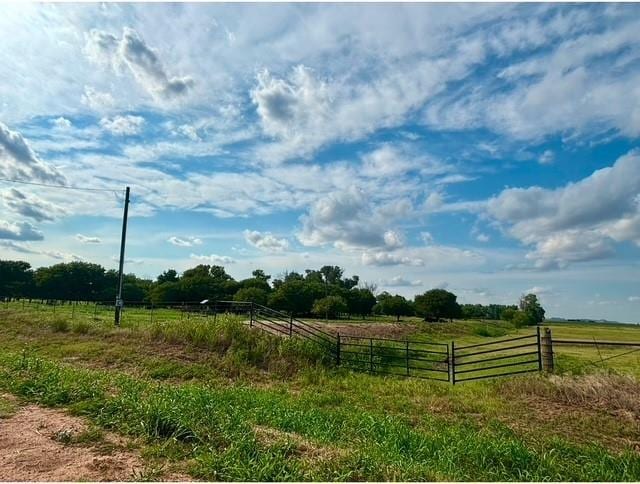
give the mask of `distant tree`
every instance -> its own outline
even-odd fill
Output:
[[[522,296],[519,302],[519,307],[521,311],[526,313],[530,315],[530,319],[535,322],[531,324],[539,324],[543,322],[545,317],[545,311],[540,304],[538,300],[537,295],[531,293]]]
[[[329,296],[316,300],[313,305],[312,310],[313,314],[322,317],[328,317],[335,320],[341,313],[347,312],[347,305],[344,299],[339,296]]]
[[[376,299],[372,292],[368,289],[362,288],[354,288],[348,291],[345,291],[346,300],[349,314],[357,314],[363,317],[370,314],[374,305],[376,304]]]
[[[513,321],[515,316],[518,311],[517,309],[509,307],[509,308],[504,309],[501,314],[501,319],[505,320],[506,321]]]
[[[70,262],[57,264],[47,267],[42,267],[36,270],[35,277],[36,288],[41,297],[71,300],[87,300],[92,298],[91,295],[102,292],[105,288],[105,270],[101,265],[85,262]]]
[[[456,295],[443,289],[433,289],[415,297],[415,309],[417,314],[424,318],[445,318],[452,319],[461,316],[461,311]]]
[[[314,295],[304,280],[292,278],[286,282],[281,283],[270,295],[268,301],[268,305],[276,309],[283,310],[294,313],[295,315],[308,314],[311,312],[312,306],[315,299]]]
[[[523,311],[519,310],[514,313],[512,320],[513,324],[517,327],[521,327],[535,325],[537,324],[535,317],[532,312]]]
[[[157,283],[173,282],[177,282],[178,280],[178,276],[177,272],[173,269],[169,269],[161,274],[157,277]]]
[[[29,263],[22,261],[18,261],[0,260],[0,297],[27,297],[33,294],[34,286],[34,274]]]
[[[396,316],[397,321],[399,321],[401,316],[410,316],[414,314],[414,308],[410,301],[400,295],[395,295],[393,296],[385,292],[378,297],[377,309],[382,314],[390,316]]]
[[[256,303],[262,305],[266,305],[268,301],[268,292],[258,287],[245,287],[238,290],[235,294],[233,298],[234,301],[251,302]]]
[[[260,269],[257,269],[252,272],[252,276],[256,279],[260,279],[266,281],[268,281],[271,277],[271,275],[267,275],[264,271]]]

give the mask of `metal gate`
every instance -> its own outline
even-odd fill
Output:
[[[542,371],[542,357],[540,331],[539,327],[534,335],[523,336],[484,343],[456,347],[454,342],[451,343],[451,379],[452,383],[524,373]]]

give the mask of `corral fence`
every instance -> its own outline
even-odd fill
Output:
[[[130,320],[132,324],[169,320],[180,321],[196,318],[205,322],[215,322],[219,314],[233,314],[243,317],[249,326],[278,336],[303,338],[321,347],[336,364],[354,370],[373,374],[394,375],[455,383],[541,371],[552,372],[554,368],[554,345],[575,346],[593,345],[603,353],[595,364],[640,351],[640,342],[620,342],[585,340],[552,339],[550,329],[537,327],[533,334],[468,345],[458,345],[453,340],[450,344],[406,339],[376,338],[335,332],[298,319],[291,314],[251,302],[203,300],[199,302],[170,302],[159,304],[127,302],[122,313],[123,321]],[[114,301],[66,301],[47,299],[22,299],[0,298],[0,308],[49,312],[69,318],[90,317],[95,321],[108,323],[113,321]],[[605,348],[621,348],[621,354],[611,355]]]

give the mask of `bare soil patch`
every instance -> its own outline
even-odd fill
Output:
[[[87,431],[88,427],[82,419],[68,415],[59,410],[43,408],[34,404],[19,408],[13,415],[0,420],[0,481],[118,481],[139,479],[144,467],[141,458],[134,453],[117,447],[123,442],[116,440],[110,442],[108,453],[97,445],[64,444]]]

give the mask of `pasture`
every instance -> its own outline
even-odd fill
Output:
[[[145,469],[131,479],[161,479],[176,475],[209,480],[566,480],[637,481],[640,477],[640,354],[623,347],[555,346],[557,372],[551,376],[532,374],[453,385],[404,377],[372,375],[335,366],[335,362],[311,342],[279,337],[247,327],[244,316],[186,313],[172,309],[126,309],[121,328],[114,328],[111,309],[93,305],[57,306],[11,302],[0,308],[0,420],[28,404],[57,408],[86,420],[94,431],[91,439],[64,444],[80,447],[103,439],[103,433],[115,433],[142,457]],[[415,319],[397,322],[378,320],[331,321],[323,327],[346,331],[347,326],[362,334],[390,334],[423,341],[466,344],[486,342],[496,338],[531,334],[532,328],[517,328],[501,321],[456,321],[449,323],[423,323]],[[640,327],[622,325],[550,323],[553,338],[640,341]]]

